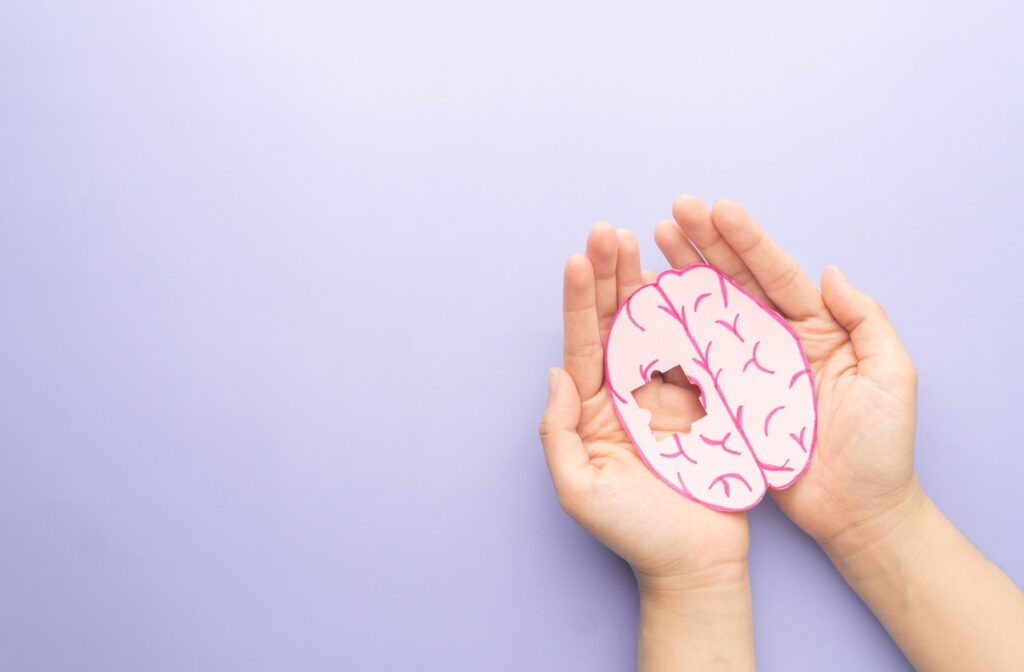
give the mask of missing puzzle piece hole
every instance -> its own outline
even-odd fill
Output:
[[[707,415],[702,400],[702,389],[693,383],[678,365],[663,372],[659,371],[652,372],[648,382],[632,391],[632,395],[637,405],[651,413],[650,429],[656,438],[661,440],[675,433],[682,434],[688,433],[693,423]]]

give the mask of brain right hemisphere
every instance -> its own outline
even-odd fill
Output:
[[[642,286],[619,308],[609,335],[606,364],[607,379],[616,413],[646,463],[662,480],[681,493],[712,508],[731,511],[751,508],[763,497],[768,487],[781,489],[790,486],[808,466],[815,440],[816,415],[814,381],[799,341],[786,322],[714,268],[696,264],[681,270],[665,271],[654,284]],[[693,423],[688,433],[677,432],[659,440],[650,429],[651,413],[639,406],[630,392],[644,385],[654,371],[666,371],[678,365],[699,389],[707,415]]]

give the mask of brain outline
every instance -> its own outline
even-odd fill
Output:
[[[784,489],[792,485],[808,468],[817,439],[816,391],[807,358],[795,332],[781,316],[716,269],[703,263],[669,270],[631,294],[615,313],[608,336],[605,375],[616,416],[648,468],[673,490],[714,510],[743,511],[757,505],[769,488]],[[650,412],[639,406],[629,393],[647,382],[652,371],[664,371],[680,365],[689,380],[700,389],[700,400],[708,415],[693,422],[689,431],[657,439],[650,429]]]

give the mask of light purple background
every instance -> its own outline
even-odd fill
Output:
[[[633,666],[637,606],[629,569],[560,512],[535,434],[550,366],[559,362],[561,264],[599,217],[638,230],[648,268],[662,268],[650,235],[679,191],[743,201],[815,278],[831,262],[886,305],[921,371],[918,471],[930,494],[979,547],[1020,583],[1024,577],[1020,521],[1021,284],[1022,14],[1009,3],[784,3],[614,4],[258,3],[196,0],[172,3],[3,3],[0,7],[0,668],[7,670],[624,670]],[[903,670],[909,667],[886,634],[813,545],[768,502],[752,512],[751,560],[758,660],[764,670]]]

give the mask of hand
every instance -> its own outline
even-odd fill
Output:
[[[604,379],[604,347],[615,310],[635,289],[654,278],[642,274],[636,240],[630,232],[598,223],[588,237],[586,256],[575,254],[566,262],[564,283],[565,370],[552,369],[550,399],[541,424],[541,438],[561,505],[576,521],[633,567],[642,592],[664,593],[695,586],[704,587],[724,577],[745,582],[749,530],[745,514],[716,512],[689,500],[667,487],[645,466],[616,417]],[[659,378],[641,390],[646,407],[653,411],[653,430],[664,430],[700,417],[698,396],[685,380]]]
[[[814,376],[818,399],[817,445],[807,472],[790,489],[770,491],[781,508],[792,520],[831,553],[869,542],[893,528],[924,499],[912,466],[915,419],[916,372],[881,305],[854,288],[835,267],[828,267],[821,278],[821,291],[738,204],[719,200],[710,211],[698,198],[683,196],[674,201],[674,222],[661,222],[656,231],[656,241],[671,265],[678,268],[701,261],[699,254],[786,318],[803,343]]]

